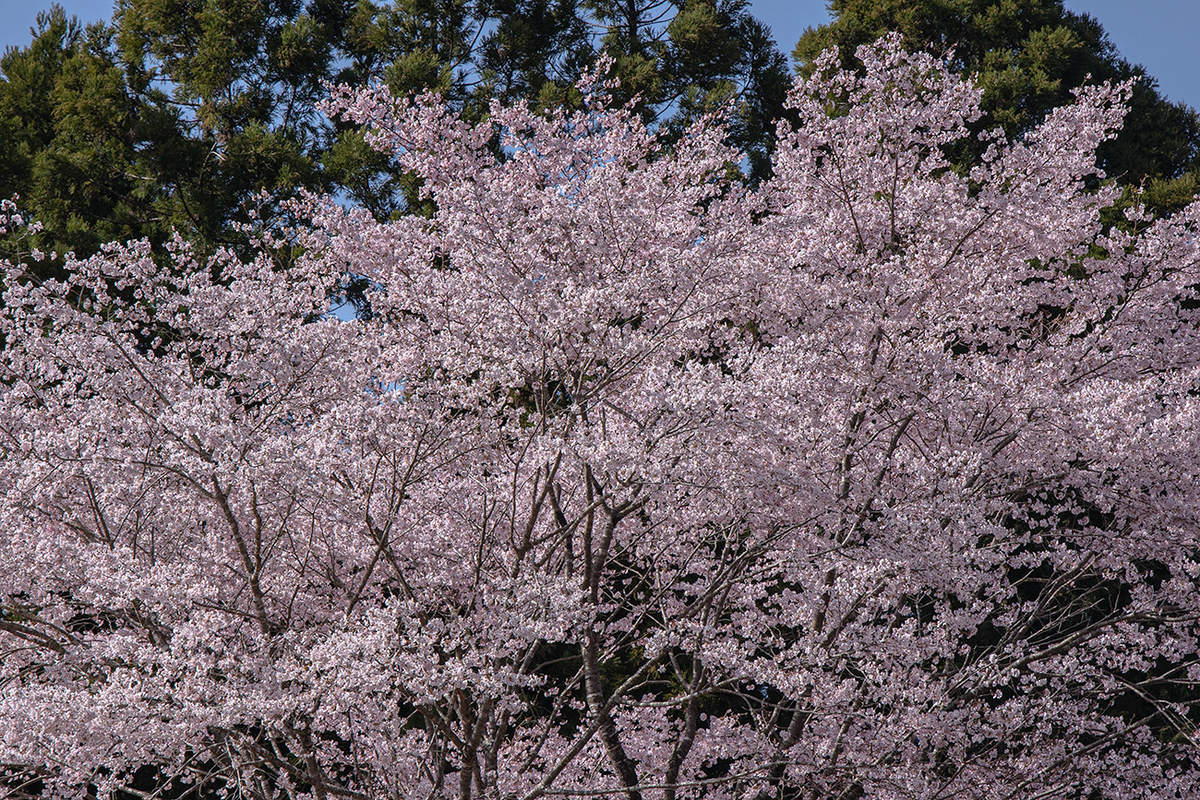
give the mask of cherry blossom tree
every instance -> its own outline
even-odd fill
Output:
[[[1117,227],[1100,224],[1115,195],[1099,181],[1093,151],[1118,129],[1127,87],[1089,87],[1019,142],[989,132],[983,161],[963,175],[944,156],[979,116],[979,90],[890,38],[860,51],[862,74],[840,72],[831,53],[790,94],[796,125],[780,130],[772,180],[745,189],[718,120],[706,119],[668,147],[592,80],[582,113],[494,105],[486,123],[466,123],[432,97],[396,101],[384,90],[334,93],[333,109],[372,128],[372,144],[421,176],[433,213],[380,224],[364,213],[312,198],[304,228],[258,231],[258,257],[200,259],[179,239],[162,254],[132,242],[65,264],[68,281],[36,283],[11,266],[4,296],[0,451],[0,764],[14,796],[402,798],[921,798],[1189,798],[1200,792],[1197,746],[1200,613],[1200,204],[1154,222],[1135,207]],[[327,315],[328,295],[350,275],[371,281],[370,309],[350,322]]]

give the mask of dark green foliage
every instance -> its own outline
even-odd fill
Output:
[[[734,110],[733,143],[747,153],[752,180],[764,177],[769,169],[769,149],[776,122],[782,117],[790,77],[785,58],[777,49],[768,29],[748,12],[746,0],[685,0],[676,8],[669,3],[632,0],[589,0],[588,6],[607,32],[600,43],[615,58],[614,73],[621,82],[620,100],[639,95],[646,115],[657,119],[671,134],[678,134],[693,120],[731,105]]]
[[[476,120],[486,114],[490,98],[527,98],[539,107],[579,106],[576,82],[604,48],[612,58],[623,99],[639,94],[643,112],[676,134],[698,116],[734,103],[734,142],[747,151],[754,178],[767,174],[767,146],[788,85],[788,67],[763,25],[747,13],[744,0],[655,0],[393,0],[117,0],[112,23],[84,29],[57,6],[41,15],[30,46],[11,49],[0,62],[0,196],[21,195],[21,208],[44,224],[44,231],[21,244],[21,254],[33,247],[90,255],[105,241],[147,238],[160,245],[176,230],[203,248],[246,246],[241,226],[251,220],[249,208],[269,224],[300,191],[332,192],[384,219],[416,209],[418,184],[365,145],[361,129],[328,118],[318,109],[331,83],[386,82],[396,96],[438,91]],[[0,244],[9,255],[20,255],[13,240]]]
[[[345,58],[342,29],[350,4],[343,1],[302,4],[299,0],[120,0],[114,19],[116,55],[124,67],[128,91],[142,111],[159,120],[146,153],[152,161],[149,170],[162,185],[169,202],[165,217],[182,231],[208,245],[235,245],[242,241],[231,224],[246,221],[245,211],[263,189],[272,197],[270,211],[302,189],[329,191],[335,188],[320,166],[332,138],[328,123],[315,105],[325,97],[335,60]]]
[[[102,242],[136,235],[158,235],[162,230],[154,207],[158,190],[155,179],[145,177],[139,152],[144,144],[145,124],[134,101],[125,90],[123,75],[110,53],[111,33],[99,25],[83,30],[75,19],[68,20],[58,6],[38,16],[39,31],[28,48],[8,51],[0,60],[4,80],[0,85],[0,197],[21,193],[23,207],[47,228],[32,244],[46,250],[94,252]]]
[[[579,100],[574,84],[581,72],[595,60],[596,54],[586,19],[582,16],[577,0],[495,0],[491,10],[498,20],[495,28],[484,39],[477,59],[482,81],[478,91],[481,97],[495,97],[508,102],[522,97],[541,108],[578,104]]]
[[[949,55],[956,70],[973,75],[984,92],[985,125],[1000,125],[1011,135],[1023,133],[1039,122],[1049,110],[1071,101],[1071,90],[1087,82],[1137,80],[1122,134],[1100,149],[1100,161],[1107,173],[1125,184],[1136,185],[1148,178],[1175,179],[1196,167],[1200,144],[1200,119],[1191,107],[1167,101],[1141,67],[1130,64],[1118,54],[1098,22],[1090,16],[1066,11],[1061,0],[832,0],[829,6],[835,20],[828,25],[805,31],[792,55],[800,70],[809,70],[816,56],[827,47],[838,45],[844,60],[851,63],[856,48],[893,29],[902,33],[908,46]]]

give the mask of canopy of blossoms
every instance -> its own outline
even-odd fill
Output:
[[[184,796],[534,800],[544,797],[884,800],[1196,797],[1200,611],[1200,251],[1200,204],[1155,221],[1135,206],[1101,224],[1116,195],[1098,177],[1093,151],[1119,127],[1126,87],[1089,88],[1017,142],[980,129],[979,90],[890,38],[860,51],[861,73],[840,72],[831,54],[789,96],[795,122],[780,129],[771,180],[747,189],[718,119],[704,119],[669,147],[593,83],[581,112],[495,106],[484,123],[463,121],[433,96],[399,102],[382,89],[335,92],[333,110],[372,127],[372,144],[420,176],[434,212],[387,222],[313,198],[301,227],[263,232],[253,257],[116,243],[89,260],[65,259],[67,279],[39,284],[9,265],[0,331],[0,770],[13,796]],[[370,280],[370,313],[348,321],[327,315],[329,293],[350,275]],[[949,160],[968,140],[983,154],[968,172]]]

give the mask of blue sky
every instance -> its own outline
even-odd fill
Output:
[[[1200,3],[1195,0],[1065,0],[1069,10],[1090,13],[1099,20],[1120,52],[1130,61],[1144,65],[1150,75],[1158,79],[1160,87],[1169,98],[1200,107],[1200,58],[1196,57],[1196,39],[1200,32]],[[750,5],[756,15],[771,27],[782,50],[788,54],[806,26],[823,24],[829,19],[825,0],[751,0]],[[0,0],[0,47],[28,43],[30,30],[38,11],[48,7],[50,0]],[[113,0],[59,0],[65,9],[86,22],[110,17]]]

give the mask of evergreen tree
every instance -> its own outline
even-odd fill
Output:
[[[303,7],[298,0],[120,0],[114,19],[118,57],[125,68],[130,93],[148,114],[170,122],[157,128],[151,151],[154,172],[171,196],[171,223],[213,244],[232,244],[240,240],[230,228],[261,189],[271,192],[279,203],[303,188],[326,192],[335,188],[320,168],[320,159],[329,142],[328,123],[317,109],[337,58],[347,2],[316,2]]]
[[[1125,185],[1153,182],[1158,190],[1150,202],[1181,193],[1179,183],[1169,190],[1167,182],[1196,169],[1200,142],[1200,119],[1193,108],[1166,100],[1142,67],[1133,65],[1120,56],[1095,18],[1066,10],[1061,0],[830,0],[832,23],[805,31],[792,54],[798,69],[809,71],[817,54],[831,46],[839,46],[844,63],[852,63],[856,48],[893,29],[904,34],[906,46],[948,56],[953,69],[973,76],[983,91],[984,125],[1001,125],[1009,135],[1022,133],[1040,122],[1049,110],[1070,101],[1072,91],[1086,82],[1137,80],[1123,130],[1117,139],[1102,146],[1098,154],[1105,171]],[[1194,187],[1194,177],[1182,179]]]
[[[573,96],[574,84],[583,69],[593,63],[597,54],[593,45],[590,27],[577,0],[497,0],[491,8],[497,19],[496,26],[483,40],[477,60],[482,80],[478,90],[481,95],[507,100],[526,98],[540,108],[577,103],[579,98]]]
[[[102,242],[147,237],[160,244],[176,229],[201,246],[245,246],[241,225],[256,219],[269,223],[302,190],[337,193],[383,220],[417,207],[418,180],[397,171],[367,146],[358,127],[328,118],[318,109],[331,83],[386,83],[397,97],[433,90],[473,120],[485,116],[490,100],[527,98],[539,108],[576,105],[575,82],[603,49],[613,58],[619,98],[639,97],[644,115],[677,136],[696,116],[735,104],[734,143],[747,152],[753,177],[766,175],[774,122],[782,113],[789,69],[765,27],[750,15],[743,0],[476,0],[118,0],[111,25],[81,26],[56,6],[41,16],[29,47],[12,49],[0,62],[1,194],[20,194],[22,206],[46,226],[22,247],[92,254]]]
[[[147,132],[144,118],[126,89],[122,71],[111,56],[111,32],[99,24],[83,29],[75,18],[68,19],[59,6],[38,15],[35,35],[28,48],[8,50],[0,61],[0,197],[20,193],[24,209],[43,224],[45,231],[30,245],[49,250],[94,252],[101,242],[162,232],[155,204],[160,187],[141,156]]]
[[[749,13],[745,0],[685,0],[677,5],[651,0],[587,0],[598,26],[606,31],[600,43],[615,59],[615,73],[625,90],[625,96],[640,95],[646,111],[678,136],[698,115],[716,111],[733,102],[737,116],[732,132],[733,143],[748,154],[753,180],[767,175],[775,122],[782,117],[790,77],[785,60],[766,27]]]

